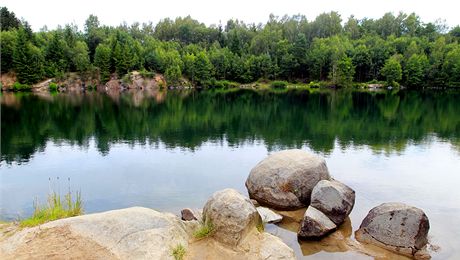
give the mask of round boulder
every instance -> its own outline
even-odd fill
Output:
[[[330,176],[324,159],[320,157],[302,150],[295,149],[291,150],[286,150],[274,153],[267,157],[256,165],[251,171],[246,182],[246,186],[248,190],[250,197],[265,205],[269,206],[276,209],[289,210],[295,210],[309,205],[311,193],[315,185],[321,180],[329,180]]]
[[[355,201],[355,191],[349,187],[342,183],[335,180],[330,181],[328,180],[320,180],[317,184],[313,189],[311,197],[311,202],[310,206],[312,206],[324,213],[325,215],[337,225],[339,225],[344,222],[345,218],[350,214],[353,208]]]
[[[224,189],[213,194],[208,200],[203,209],[203,222],[207,225],[212,226],[213,232],[213,237],[220,242],[232,246],[237,246],[240,241],[249,233],[253,230],[256,230],[257,225],[261,225],[261,218],[258,212],[250,200],[242,195],[234,189]]]
[[[428,242],[427,237],[429,229],[429,221],[426,215],[421,209],[401,203],[384,203],[370,210],[355,234],[356,239],[361,242],[373,244],[399,253],[411,256],[415,255],[417,251],[423,248]]]

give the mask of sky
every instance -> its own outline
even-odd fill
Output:
[[[263,1],[257,0],[190,0],[186,1],[172,0],[125,0],[121,1],[83,0],[2,0],[1,6],[5,6],[15,13],[17,17],[26,19],[32,26],[33,30],[37,31],[45,25],[51,30],[60,25],[75,23],[81,30],[87,17],[91,14],[97,15],[101,24],[115,26],[125,22],[129,24],[137,21],[141,23],[150,21],[156,24],[160,19],[168,17],[172,18],[190,15],[195,19],[208,25],[221,23],[225,24],[228,19],[235,18],[248,23],[265,23],[268,19],[270,12],[278,16],[300,14],[306,15],[308,20],[312,20],[319,14],[324,12],[337,11],[345,21],[351,14],[360,19],[365,17],[372,18],[380,18],[385,12],[392,12],[396,15],[400,11],[408,13],[414,12],[420,16],[423,22],[433,22],[439,18],[445,20],[446,24],[452,27],[460,24],[460,16],[458,12],[460,4],[453,0],[437,0],[433,1],[417,0],[313,0],[267,0]]]

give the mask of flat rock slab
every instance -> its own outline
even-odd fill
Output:
[[[268,223],[278,223],[282,221],[283,217],[283,216],[274,212],[268,208],[264,207],[257,207],[256,209],[261,217],[263,222]]]
[[[180,243],[186,248],[188,241],[187,226],[176,216],[169,213],[161,213],[154,210],[140,207],[130,208],[80,216],[55,221],[36,227],[22,230],[0,242],[0,259],[14,259],[34,252],[27,248],[28,243],[32,243],[36,248],[40,248],[40,255],[44,258],[66,259],[93,258],[99,254],[101,259],[173,259],[170,251]],[[64,236],[64,245],[68,244],[65,250],[58,251],[62,246]],[[44,236],[48,239],[39,239]]]
[[[300,228],[298,232],[298,237],[302,239],[313,239],[320,238],[334,231],[337,227],[326,215],[317,209],[311,206],[309,206],[304,215]]]

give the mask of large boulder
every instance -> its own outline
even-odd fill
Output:
[[[291,210],[302,208],[310,204],[310,199],[311,193],[315,185],[321,180],[329,180],[330,176],[324,159],[320,157],[301,150],[293,149],[295,150],[285,150],[272,154],[257,164],[251,171],[246,182],[246,186],[248,190],[250,197],[261,203],[276,209]]]
[[[424,248],[428,241],[427,237],[429,229],[429,221],[426,215],[421,209],[401,203],[384,203],[370,210],[355,234],[356,239],[361,242],[373,244],[405,255],[414,256],[420,249]]]
[[[247,234],[256,229],[257,225],[261,225],[261,218],[258,212],[250,200],[242,195],[237,191],[233,189],[224,189],[213,194],[208,200],[203,209],[203,222],[207,225],[211,225],[213,229],[213,237],[220,242],[234,247],[238,245],[239,243]]]
[[[311,206],[309,206],[306,211],[299,230],[298,233],[298,237],[301,239],[309,239],[320,238],[328,234],[336,229],[337,227],[326,215],[317,209]]]
[[[313,189],[311,197],[311,206],[319,210],[327,216],[331,220],[337,225],[340,225],[352,211],[355,201],[355,191],[349,187],[335,180],[330,181],[328,180],[320,180],[317,184]]]
[[[187,224],[171,213],[161,213],[151,209],[136,207],[63,219],[47,223],[37,227],[24,229],[5,239],[0,241],[0,259],[137,259],[172,259],[171,250],[180,245],[188,247],[189,232],[195,227],[187,228]]]

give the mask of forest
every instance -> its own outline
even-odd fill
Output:
[[[101,85],[116,75],[120,78],[131,71],[141,71],[145,75],[164,74],[169,86],[180,84],[185,79],[195,86],[210,87],[222,85],[226,82],[248,83],[260,80],[283,80],[291,82],[327,82],[330,86],[349,87],[362,82],[383,82],[391,86],[404,86],[410,88],[437,87],[460,87],[460,26],[449,27],[441,20],[425,23],[414,13],[387,13],[378,19],[350,17],[344,21],[338,12],[322,13],[312,20],[302,15],[279,17],[271,14],[266,24],[247,24],[238,20],[230,20],[223,24],[208,26],[188,16],[174,19],[164,18],[155,25],[151,23],[122,24],[116,27],[102,25],[97,16],[89,15],[82,30],[72,23],[49,31],[46,26],[35,33],[27,21],[18,19],[14,13],[2,6],[1,11],[1,73],[14,72],[20,84],[31,85],[47,78],[63,78],[69,72],[75,72],[85,77],[97,77]]]

